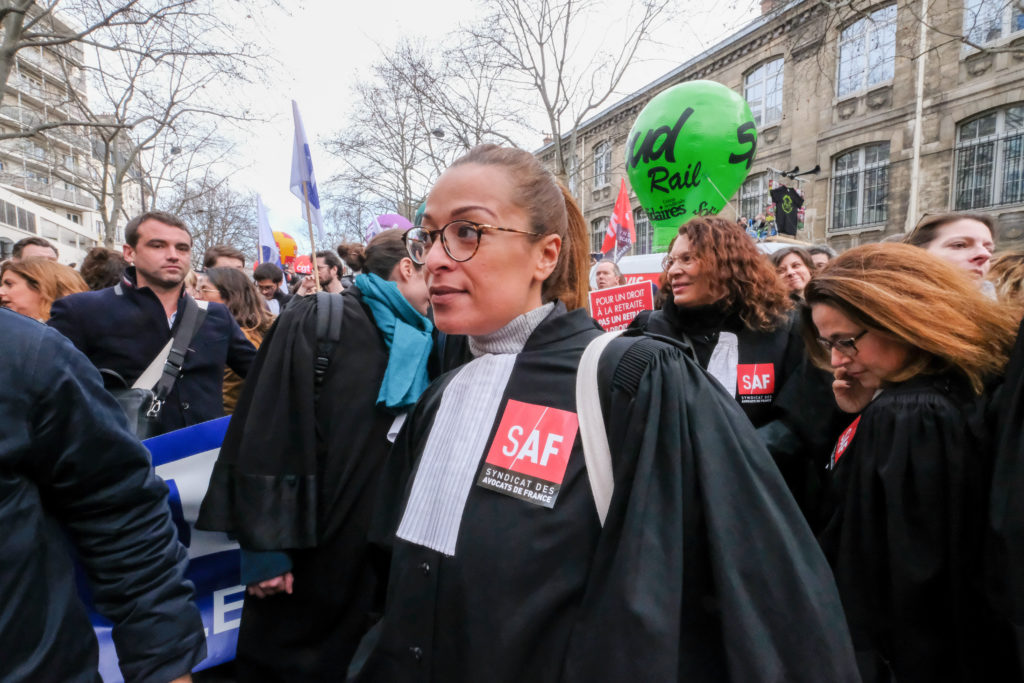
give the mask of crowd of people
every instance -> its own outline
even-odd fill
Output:
[[[154,379],[153,434],[233,414],[195,526],[238,539],[245,596],[233,673],[239,681],[864,681],[869,683],[1024,681],[1024,507],[1015,493],[1024,480],[1023,254],[995,253],[995,224],[983,214],[928,214],[901,242],[864,245],[837,254],[825,246],[787,246],[767,256],[738,222],[707,215],[682,223],[664,258],[655,310],[642,312],[622,334],[604,334],[586,309],[590,264],[588,226],[569,192],[526,151],[482,144],[455,161],[432,187],[419,225],[317,253],[317,277],[292,278],[270,263],[246,273],[246,255],[227,245],[211,247],[194,273],[189,228],[174,215],[149,211],[128,223],[123,254],[94,248],[78,272],[56,263],[57,250],[39,238],[24,240],[0,272],[0,319],[14,353],[0,361],[4,386],[20,388],[0,400],[0,520],[20,531],[0,540],[6,561],[0,569],[0,678],[26,681],[88,679],[97,649],[73,593],[74,578],[58,527],[73,540],[101,611],[115,623],[114,638],[126,680],[184,680],[204,655],[202,631],[161,485],[114,394]],[[597,288],[625,284],[619,267],[608,259],[594,267]]]

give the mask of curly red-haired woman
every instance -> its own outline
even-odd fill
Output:
[[[761,435],[804,513],[812,518],[818,484],[814,456],[826,452],[842,424],[830,390],[830,378],[808,364],[793,313],[793,304],[770,263],[740,226],[721,217],[695,217],[681,227],[664,261],[660,286],[663,304],[659,311],[641,313],[632,325],[649,333],[679,339],[692,347],[697,360],[737,402]]]

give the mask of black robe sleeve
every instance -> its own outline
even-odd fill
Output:
[[[242,546],[252,550],[269,550],[315,547],[317,539],[317,517],[316,480],[317,470],[313,367],[316,339],[316,316],[315,297],[304,297],[288,306],[265,337],[251,369],[252,379],[246,382],[228,429],[197,519],[196,528],[236,533]],[[281,401],[286,401],[287,410],[281,408]]]
[[[851,443],[835,465],[830,505],[831,512],[819,539],[834,571],[865,681],[888,680],[887,667],[900,683],[911,682],[1006,680],[991,674],[985,610],[976,579],[979,571],[980,539],[985,503],[985,456],[970,428],[963,403],[956,399],[948,380],[920,378],[883,392],[862,414]]]
[[[564,681],[778,681],[839,682],[859,680],[839,600],[828,565],[768,453],[735,401],[706,377],[681,349],[646,338],[635,343],[657,347],[634,388],[623,382],[623,371],[636,363],[627,351],[614,376],[605,418],[615,465],[615,489],[564,668]]]
[[[998,629],[995,639],[1006,653],[1007,680],[1024,681],[1024,325],[1022,325],[1012,357],[1006,370],[1004,383],[997,392],[993,405],[995,444],[991,492],[987,523],[985,580],[990,602],[998,616]]]

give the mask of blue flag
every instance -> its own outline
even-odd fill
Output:
[[[282,267],[279,250],[275,240],[273,234],[267,215],[266,208],[259,194],[257,196],[258,221],[259,263],[273,263],[279,267]]]
[[[323,229],[323,223],[319,198],[315,179],[309,145],[297,104],[293,99],[292,104],[295,129],[290,185],[291,192],[301,199],[308,200],[310,218],[316,229],[316,239],[322,243],[326,241]]]

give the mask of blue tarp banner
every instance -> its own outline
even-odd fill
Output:
[[[195,670],[199,670],[234,659],[245,586],[239,585],[239,556],[238,545],[221,532],[196,531],[194,524],[230,418],[225,417],[149,439],[143,442],[150,451],[155,472],[168,484],[170,508],[180,540],[188,549],[189,565],[187,576],[195,585],[196,599],[206,632],[208,656]],[[92,610],[87,589],[80,580],[100,647],[99,670],[105,683],[123,682],[117,663],[117,657],[111,638],[111,623]]]

